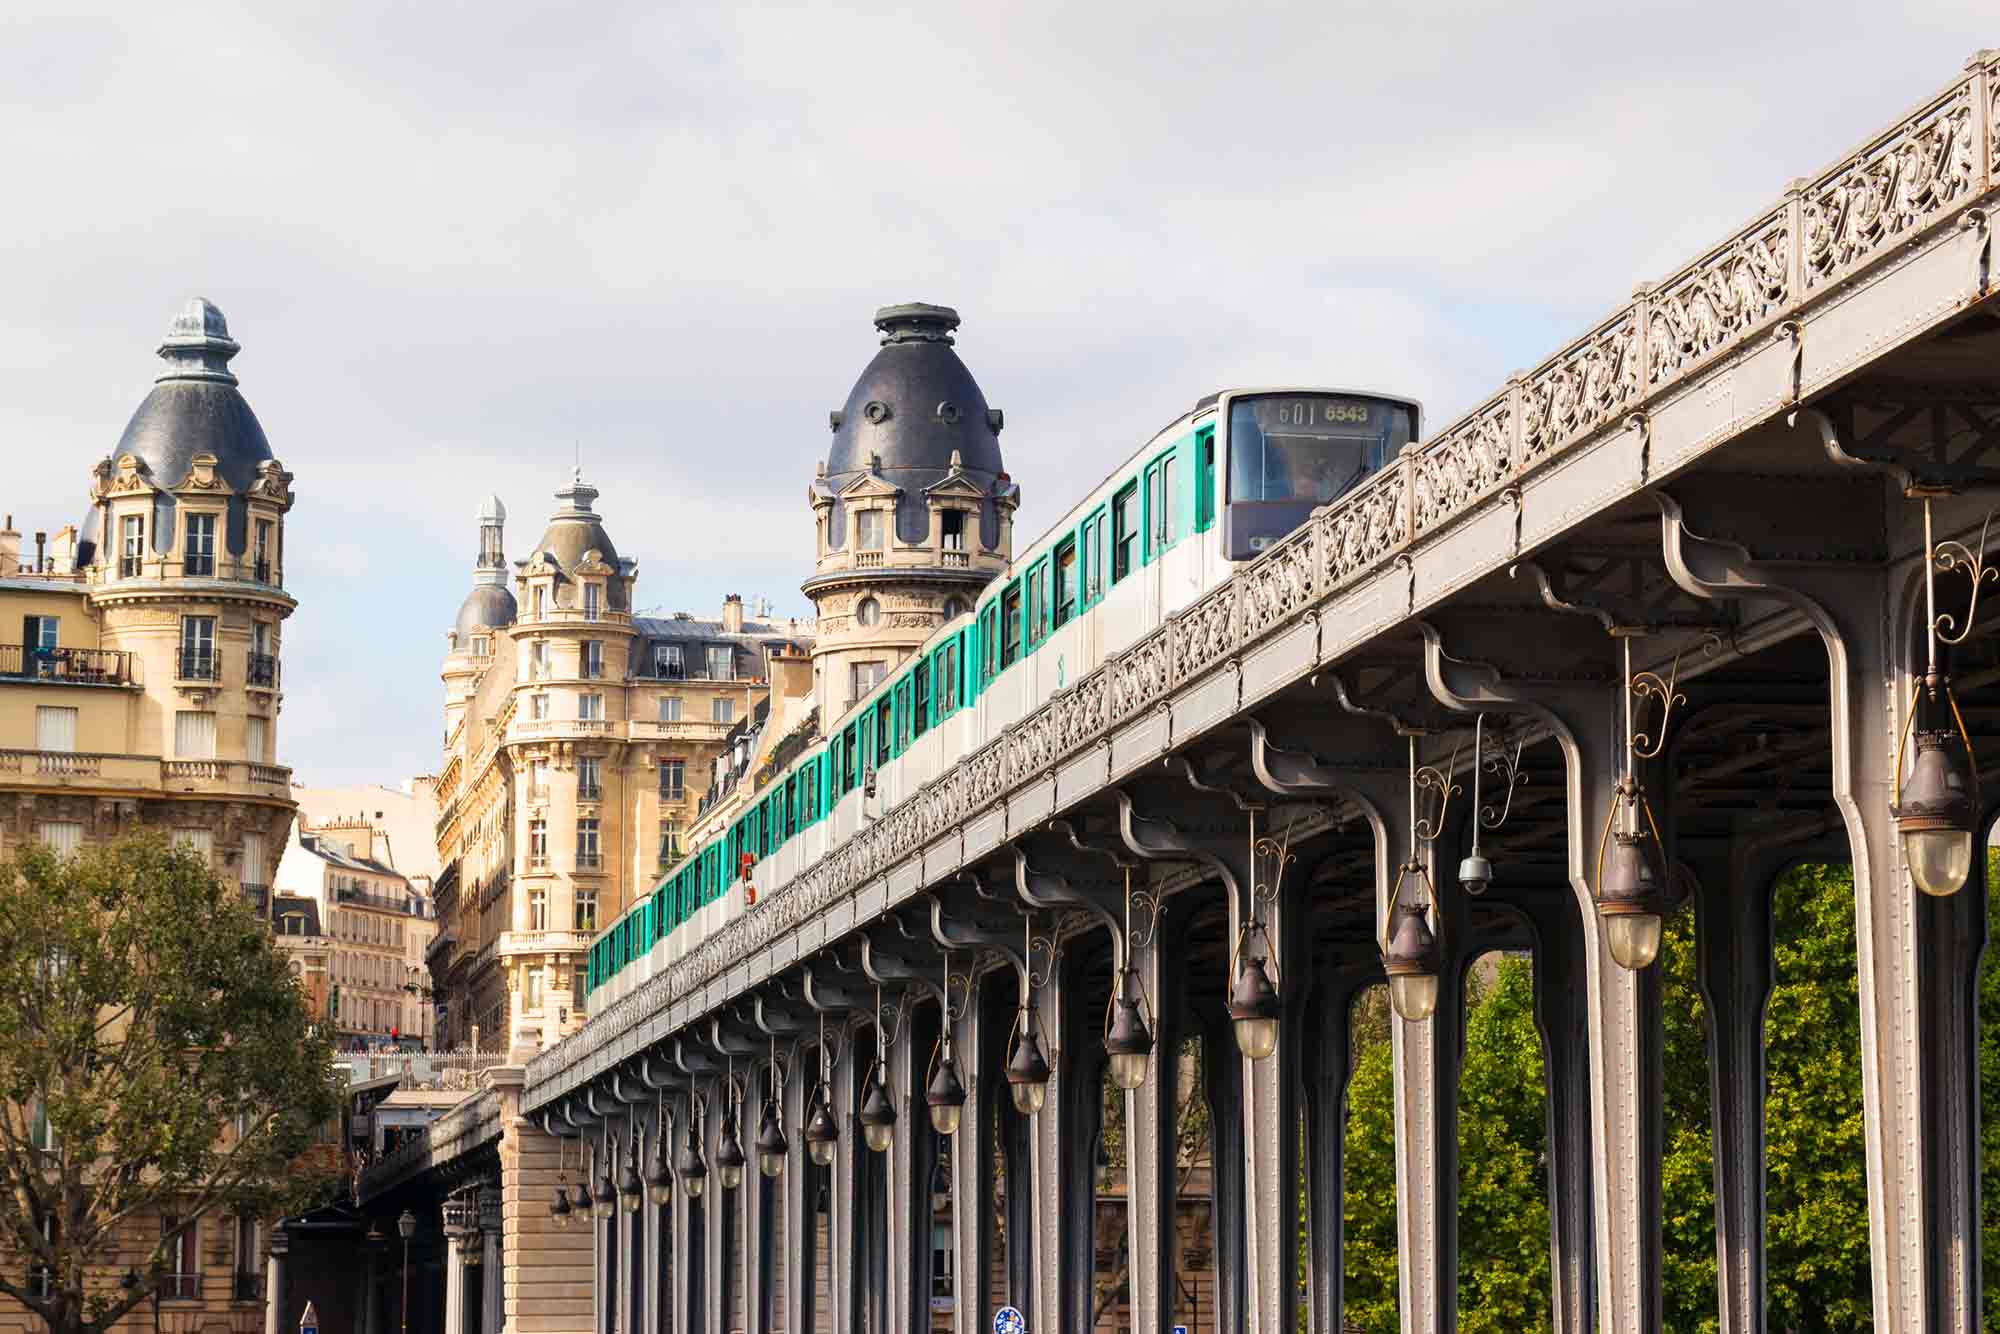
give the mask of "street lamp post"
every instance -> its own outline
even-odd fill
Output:
[[[409,1245],[417,1226],[417,1219],[413,1212],[407,1209],[397,1219],[397,1230],[403,1242],[403,1269],[400,1330],[403,1334],[407,1334],[408,1326]]]

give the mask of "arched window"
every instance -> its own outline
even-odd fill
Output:
[[[864,627],[872,627],[880,624],[881,610],[879,602],[874,597],[866,597],[856,606],[855,619],[857,624]]]

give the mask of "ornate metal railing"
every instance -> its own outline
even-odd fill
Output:
[[[11,645],[0,645],[0,679],[54,682],[68,684],[131,685],[130,655],[124,652],[62,647]]]
[[[1833,167],[1790,188],[1781,202],[1659,284],[1641,287],[1631,301],[1563,349],[1327,507],[1224,583],[931,782],[588,1023],[584,1030],[534,1058],[526,1069],[528,1094],[576,1067],[617,1058],[603,1047],[675,998],[689,994],[1061,760],[1080,752],[1267,636],[1590,439],[1642,425],[1646,406],[1760,336],[1779,331],[1818,297],[1947,227],[1992,225],[1984,212],[1967,208],[2000,181],[2000,52],[1984,52],[1952,84]]]
[[[272,688],[277,685],[279,677],[278,658],[273,654],[252,653],[247,657],[246,672],[246,682],[248,686]]]

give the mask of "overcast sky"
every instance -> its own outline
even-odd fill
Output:
[[[1584,327],[1941,85],[2000,30],[1991,0],[1956,3],[1295,5],[1082,4],[861,6],[412,4],[179,8],[12,0],[0,17],[0,231],[9,317],[0,326],[0,504],[29,533],[80,518],[89,474],[152,383],[154,347],[186,296],[215,300],[244,348],[234,367],[299,495],[288,525],[288,583],[301,605],[286,630],[280,755],[307,783],[395,782],[438,765],[443,635],[469,582],[478,501],[494,491],[509,505],[508,557],[525,555],[578,448],[620,551],[641,561],[639,606],[713,613],[732,590],[798,613],[813,543],[806,489],[835,408],[874,349],[873,308],[918,299],[960,309],[959,351],[1008,421],[1001,443],[1032,534],[1195,397],[1228,385],[1285,381],[1377,386],[1421,397],[1436,428]]]

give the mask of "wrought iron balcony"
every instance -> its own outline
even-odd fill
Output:
[[[275,688],[279,678],[278,658],[273,654],[250,653],[247,660],[246,679],[248,685],[254,687]]]
[[[198,1272],[164,1274],[160,1276],[158,1292],[161,1298],[167,1300],[197,1300],[201,1297],[202,1275]]]
[[[256,560],[253,565],[253,578],[257,583],[269,584],[273,583],[271,562],[267,560]]]
[[[576,855],[575,862],[576,868],[580,870],[599,870],[602,866],[602,855],[596,851],[579,851]]]
[[[213,577],[215,573],[215,559],[212,553],[188,552],[183,559],[182,574],[187,577]]]
[[[0,678],[12,680],[44,681],[68,684],[131,685],[129,653],[76,648],[0,645]]]
[[[185,681],[217,682],[221,679],[220,658],[214,648],[194,649],[183,647],[178,654],[177,665],[177,679]]]
[[[600,783],[579,784],[577,795],[579,801],[597,802],[601,800],[603,790]]]

